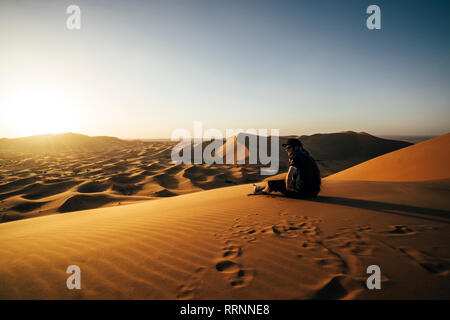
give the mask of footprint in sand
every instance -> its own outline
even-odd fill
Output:
[[[234,273],[239,271],[240,270],[240,266],[237,264],[229,260],[222,260],[216,264],[216,270],[220,272],[227,273]]]
[[[231,286],[235,288],[239,288],[247,286],[253,279],[255,275],[255,269],[242,268],[242,265],[231,260],[240,257],[242,253],[242,248],[239,244],[238,241],[229,239],[225,241],[225,245],[223,248],[223,252],[222,257],[227,259],[218,261],[215,267],[217,271],[227,276],[229,282]]]
[[[313,261],[321,268],[324,268],[334,273],[343,274],[353,279],[358,276],[360,276],[358,272],[351,267],[355,262],[358,256],[363,256],[372,255],[376,247],[370,243],[369,239],[364,235],[368,232],[372,231],[371,227],[363,225],[350,228],[340,229],[343,231],[323,238],[319,237],[308,237],[300,242],[300,255]]]
[[[318,288],[312,297],[312,299],[319,300],[336,300],[334,299],[352,298],[359,292],[366,289],[365,281],[356,279],[343,275],[339,275],[332,278],[332,279],[326,282]]]
[[[241,247],[233,245],[228,245],[223,248],[224,252],[223,253],[223,257],[225,258],[232,259],[238,257],[242,254],[242,250]]]
[[[367,226],[359,226],[354,228],[345,228],[343,232],[330,236],[324,239],[324,243],[326,243],[327,247],[332,247],[345,250],[349,252],[354,255],[358,255],[363,256],[372,255],[375,250],[376,250],[376,246],[372,245],[367,238],[365,238],[364,234],[373,230]]]
[[[176,298],[181,300],[185,300],[192,299],[195,297],[195,293],[198,289],[201,283],[200,279],[201,275],[205,269],[204,267],[199,267],[194,271],[194,275],[189,281],[184,284],[180,285],[177,290]]]
[[[229,232],[229,236],[233,238],[238,238],[244,240],[248,242],[252,242],[256,241],[256,236],[259,232],[260,227],[258,223],[254,223],[246,224],[242,222],[240,218],[237,218],[233,224],[228,230]],[[253,215],[256,216],[259,214],[250,214],[249,217]]]
[[[235,219],[233,224],[228,230],[230,237],[245,240],[248,242],[252,242],[256,241],[259,234],[272,234],[284,238],[296,238],[300,236],[316,236],[320,234],[320,230],[316,224],[321,221],[315,217],[301,216],[297,215],[292,219],[288,220],[284,219],[278,224],[266,226],[262,226],[258,223],[253,222],[251,223],[246,223],[239,218]],[[286,212],[282,211],[278,213],[282,217],[287,216]],[[248,217],[258,217],[257,213],[253,214],[249,214]]]
[[[362,255],[370,254],[374,251],[374,246],[370,245],[359,233],[369,229],[364,228],[357,231],[352,230],[321,239],[312,240],[308,239],[301,243],[302,253],[308,258],[312,259],[320,268],[324,268],[330,271],[330,274],[337,274],[320,285],[311,297],[313,299],[354,299],[361,291],[366,290],[366,278],[361,277],[360,271],[352,267],[357,263],[357,256]],[[391,281],[384,276],[382,283],[386,285]]]
[[[391,226],[391,229],[387,231],[384,232],[387,233],[391,235],[412,235],[416,233],[416,232],[407,226],[401,225],[394,225],[396,226]]]
[[[425,232],[429,230],[434,230],[438,229],[438,227],[431,225],[415,225],[411,226],[403,225],[392,225],[394,226],[390,226],[390,229],[381,233],[387,234],[391,236],[408,236],[416,234],[416,233]]]
[[[274,234],[280,237],[287,238],[296,238],[302,235],[305,236],[317,236],[320,232],[318,226],[313,223],[309,221],[305,221],[305,217],[301,217],[300,221],[292,220],[283,220],[282,222],[271,227]],[[267,227],[263,229],[267,234]]]
[[[231,286],[238,288],[247,286],[253,279],[255,275],[255,270],[251,269],[242,269],[238,271],[238,272],[235,279],[230,282]]]
[[[401,253],[402,252],[409,258],[415,262],[428,271],[435,274],[446,275],[449,273],[450,263],[449,261],[445,261],[438,258],[412,248],[400,248]]]
[[[331,257],[329,258],[315,258],[315,263],[322,267],[327,268],[335,269],[336,268],[340,268],[344,265],[343,264],[342,260],[338,259],[335,257]]]
[[[321,240],[317,240],[313,241],[308,240],[302,242],[300,246],[301,253],[296,256],[300,258],[304,257],[310,260],[315,262],[319,267],[331,270],[336,273],[345,273],[348,271],[348,267],[346,261],[337,253],[326,246]]]
[[[216,265],[216,270],[222,273],[227,275],[229,282],[232,287],[239,288],[247,286],[253,279],[256,273],[254,269],[245,269],[239,264],[229,260],[221,260]]]
[[[359,233],[370,232],[372,231],[372,227],[367,225],[359,225],[361,226],[351,227],[346,227],[338,228],[338,230],[340,230],[344,232],[357,232]],[[339,234],[341,234],[340,232]]]

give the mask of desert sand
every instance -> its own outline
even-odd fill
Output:
[[[248,196],[252,184],[225,187],[134,204],[56,214],[2,223],[0,229],[0,298],[5,299],[368,299],[450,299],[450,215],[450,179],[448,172],[450,138],[449,134],[382,156],[324,179],[322,191],[315,200],[288,199],[277,194],[266,196]],[[67,290],[66,285],[66,267],[77,264],[81,269],[82,290]],[[367,278],[366,267],[374,264],[380,266],[382,275],[382,289],[368,290],[365,284]],[[408,158],[406,163],[395,161]],[[399,166],[403,171],[397,174]]]
[[[171,151],[175,143],[168,140],[140,141],[130,141],[109,137],[91,137],[78,134],[69,133],[57,135],[45,135],[14,139],[0,139],[0,222],[4,222],[27,218],[74,211],[130,204],[136,202],[180,195],[210,189],[261,181],[266,177],[260,175],[260,166],[247,164],[237,166],[233,165],[183,164],[176,165],[171,162]],[[311,136],[302,136],[305,146],[317,160],[323,176],[334,173],[375,157],[411,145],[405,142],[382,139],[363,133],[345,132],[330,134],[318,134]],[[287,157],[280,145],[280,172],[286,169]],[[223,154],[228,153],[225,141]],[[287,140],[285,137],[280,140],[280,144]]]

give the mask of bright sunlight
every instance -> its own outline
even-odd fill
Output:
[[[16,91],[10,93],[2,112],[3,124],[9,127],[10,132],[14,132],[14,136],[26,136],[50,133],[60,133],[70,131],[72,126],[74,110],[70,99],[61,88],[44,86],[30,86],[28,87],[23,87]]]

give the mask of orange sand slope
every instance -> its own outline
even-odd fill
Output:
[[[353,180],[376,181],[416,181],[433,180],[450,178],[450,133],[445,135],[380,156],[330,176],[326,179]]]
[[[346,182],[330,183],[326,181],[324,194],[315,201],[289,199],[279,196],[246,196],[252,186],[244,185],[206,191],[121,207],[104,208],[35,218],[0,224],[0,299],[107,299],[265,299],[440,298],[450,298],[450,226],[448,193],[442,191],[442,186],[426,185],[440,202],[434,201],[434,208],[427,208],[417,195],[424,189],[420,182],[407,187],[410,194],[399,205],[387,202],[393,190],[402,186],[382,185],[377,189],[380,193],[377,199],[367,200],[342,197],[336,194],[351,186]],[[382,290],[368,290],[365,286],[367,267],[373,264],[379,265],[382,272]],[[66,286],[66,267],[74,264],[80,266],[82,275],[82,290],[68,290]],[[374,187],[369,183],[361,182],[355,188],[369,195]],[[409,198],[416,200],[411,204],[407,202]]]

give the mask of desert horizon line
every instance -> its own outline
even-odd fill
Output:
[[[319,132],[311,133],[301,133],[297,134],[293,133],[287,134],[281,134],[277,136],[282,137],[293,137],[310,136],[318,134],[324,134],[347,133],[366,134],[382,138],[394,137],[423,138],[431,138],[439,136],[444,135],[450,132],[430,134],[397,134],[381,133],[383,134],[372,133],[362,130],[363,131],[349,130],[342,130],[340,131]],[[78,132],[68,131],[63,132],[55,133],[44,133],[32,135],[7,137],[5,136],[0,137],[0,139],[7,139],[11,140],[16,139],[36,137],[43,136],[54,136],[68,134],[82,135],[90,137],[110,137],[117,138],[123,140],[172,140],[171,137],[124,137],[119,135],[101,134],[90,134]],[[239,133],[249,134],[245,130]],[[268,135],[269,138],[272,135]],[[224,139],[228,137],[224,137]]]

